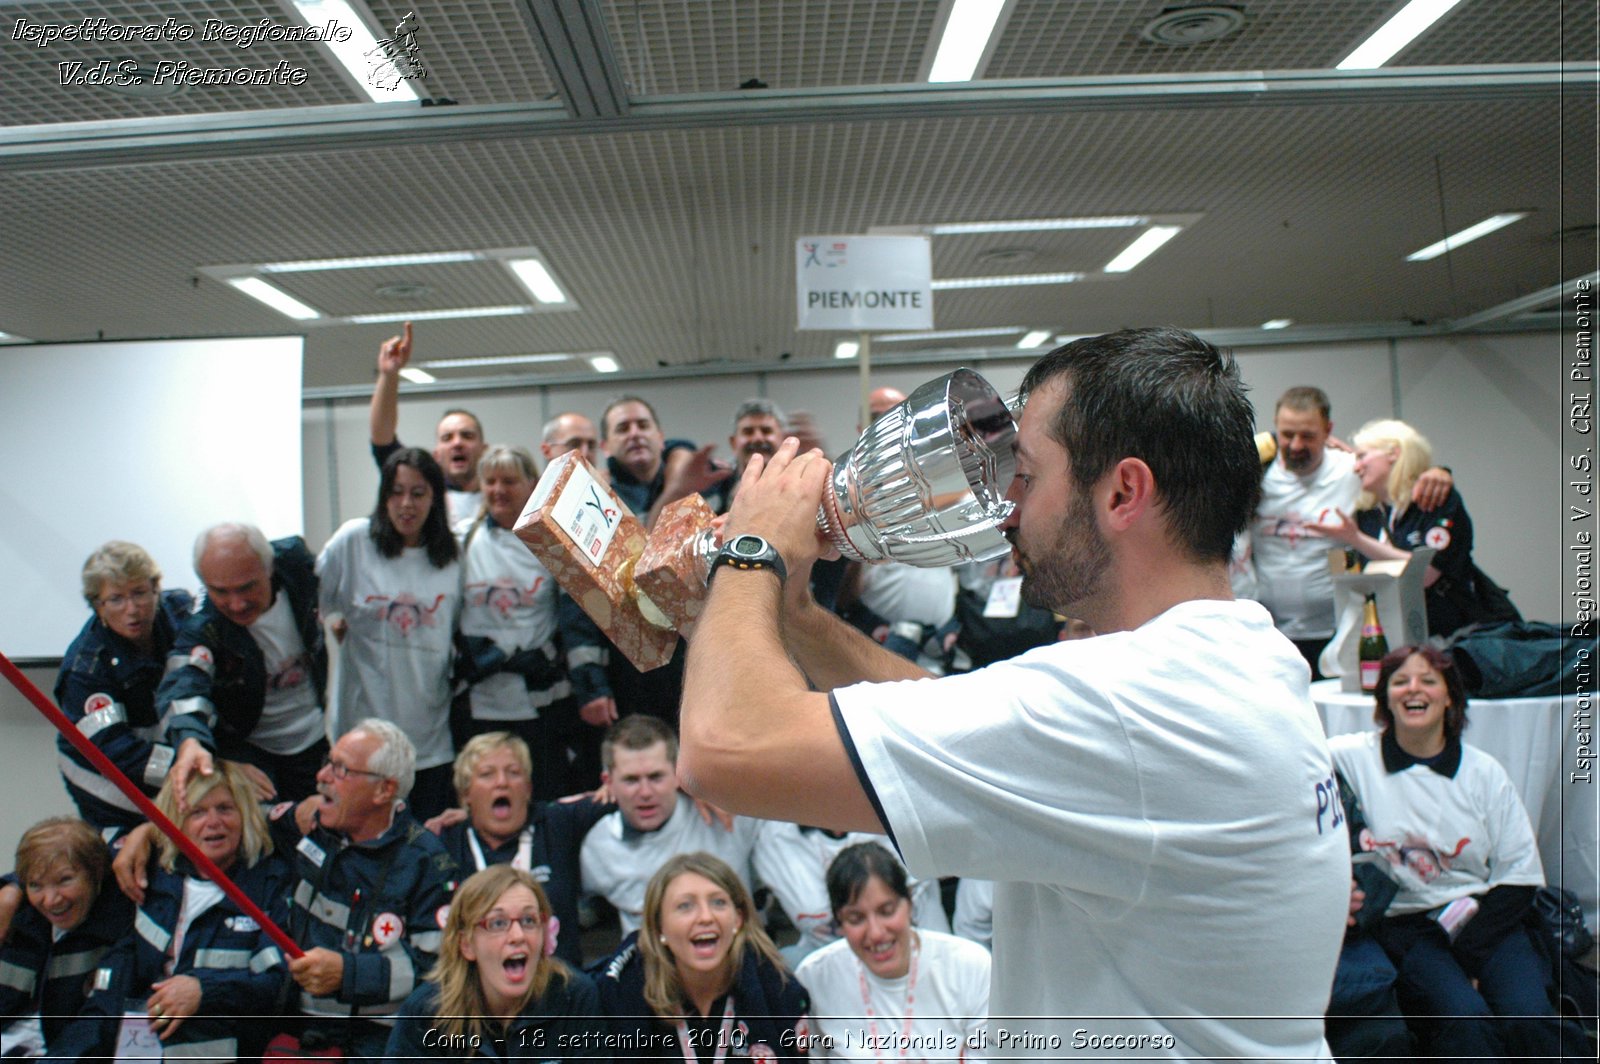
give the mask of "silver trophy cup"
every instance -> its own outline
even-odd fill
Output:
[[[937,567],[998,558],[1011,549],[998,527],[1010,514],[1015,505],[1003,498],[1014,476],[1015,421],[1006,401],[979,373],[963,367],[919,387],[904,401],[873,422],[850,451],[837,460],[817,518],[819,529],[846,558],[866,562],[894,560],[920,567]]]

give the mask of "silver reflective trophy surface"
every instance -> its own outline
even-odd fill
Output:
[[[920,567],[938,567],[994,559],[1008,553],[1011,547],[998,528],[1014,508],[1004,497],[1014,475],[1015,422],[1007,403],[985,378],[964,367],[919,387],[904,401],[876,420],[862,435],[853,448],[837,460],[817,518],[818,528],[846,558],[863,562],[898,561]]]

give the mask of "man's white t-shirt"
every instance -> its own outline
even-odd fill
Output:
[[[1035,1041],[990,1046],[991,1054],[1065,1056],[1125,1053],[1177,1057],[1326,1058],[1321,1026],[1349,905],[1350,861],[1327,744],[1308,691],[1309,668],[1256,603],[1197,599],[1174,607],[1135,630],[1052,644],[975,672],[943,679],[858,685],[833,691],[842,736],[910,869],[924,877],[951,874],[995,879],[992,1026],[1039,1036]]]
[[[324,737],[326,727],[319,694],[314,685],[310,658],[294,619],[286,594],[279,591],[272,606],[255,620],[247,629],[262,652],[267,675],[266,689],[261,716],[247,740],[254,745],[276,755],[291,755],[303,751]]]
[[[736,816],[731,833],[718,822],[707,825],[686,796],[679,794],[672,814],[658,830],[640,833],[629,828],[619,810],[600,819],[585,836],[580,853],[583,891],[601,895],[617,909],[623,937],[640,927],[646,890],[651,877],[669,859],[677,854],[701,851],[711,853],[729,865],[749,889],[753,889],[751,857],[762,820]]]
[[[1340,544],[1308,532],[1306,527],[1334,520],[1338,509],[1351,514],[1361,486],[1355,474],[1353,454],[1328,449],[1317,469],[1304,477],[1286,470],[1281,457],[1270,465],[1262,480],[1262,496],[1250,531],[1256,582],[1256,598],[1270,611],[1278,628],[1291,639],[1310,640],[1332,637],[1335,628],[1334,593],[1327,561],[1328,550]]]
[[[396,723],[415,744],[418,769],[451,763],[454,755],[449,728],[450,676],[453,650],[452,635],[462,600],[458,562],[436,569],[423,547],[405,548],[397,558],[383,558],[369,534],[369,518],[357,518],[343,524],[328,541],[317,561],[322,616],[342,615],[349,629],[340,646],[333,735],[342,735],[364,718],[375,717]]]
[[[810,1052],[813,1058],[853,1060],[985,1060],[990,1055],[981,1048],[983,1028],[988,1017],[991,957],[981,946],[950,934],[920,930],[914,986],[911,972],[897,979],[881,979],[867,970],[844,940],[835,941],[804,958],[794,973],[810,994],[813,1034],[820,1036]],[[904,1023],[909,1004],[911,1023]]]

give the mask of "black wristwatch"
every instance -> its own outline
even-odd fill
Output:
[[[762,537],[744,533],[727,542],[712,559],[709,576],[713,578],[721,568],[729,566],[742,570],[770,570],[777,576],[781,586],[786,580],[787,574],[786,567],[779,553]]]

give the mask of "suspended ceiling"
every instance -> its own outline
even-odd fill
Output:
[[[1009,336],[877,346],[878,351],[1015,343],[1024,328],[1079,334],[1153,322],[1242,331],[1282,317],[1307,330],[1442,328],[1500,312],[1596,267],[1596,9],[1592,3],[1466,0],[1378,73],[1340,76],[1331,67],[1400,5],[1392,0],[1249,0],[1236,33],[1188,48],[1152,44],[1139,30],[1177,4],[1128,0],[1015,0],[978,82],[933,88],[923,83],[940,2],[512,1],[367,5],[381,28],[414,11],[427,105],[370,103],[313,43],[21,41],[17,20],[58,25],[101,16],[118,25],[297,24],[279,1],[0,3],[0,234],[0,331],[40,341],[305,333],[309,388],[368,387],[376,346],[394,325],[300,325],[216,280],[217,266],[535,246],[573,301],[570,309],[417,323],[418,358],[610,351],[627,372],[703,364],[828,363],[839,334],[796,330],[794,241],[802,236],[973,221],[1134,214],[1192,214],[1199,220],[1128,275],[1100,274],[1130,235],[1114,229],[932,237],[934,278],[1083,271],[1084,282],[937,292],[937,330],[1018,329]],[[327,315],[400,314],[531,302],[502,268],[473,262],[278,275],[277,283]],[[131,59],[218,68],[283,64],[307,72],[300,85],[206,87],[156,99],[61,83],[63,64]],[[1506,209],[1532,212],[1525,220],[1428,263],[1405,262],[1408,252]],[[557,17],[588,14],[597,52],[551,40]],[[525,367],[528,373],[589,374],[576,360]],[[486,371],[436,371],[442,382]]]

